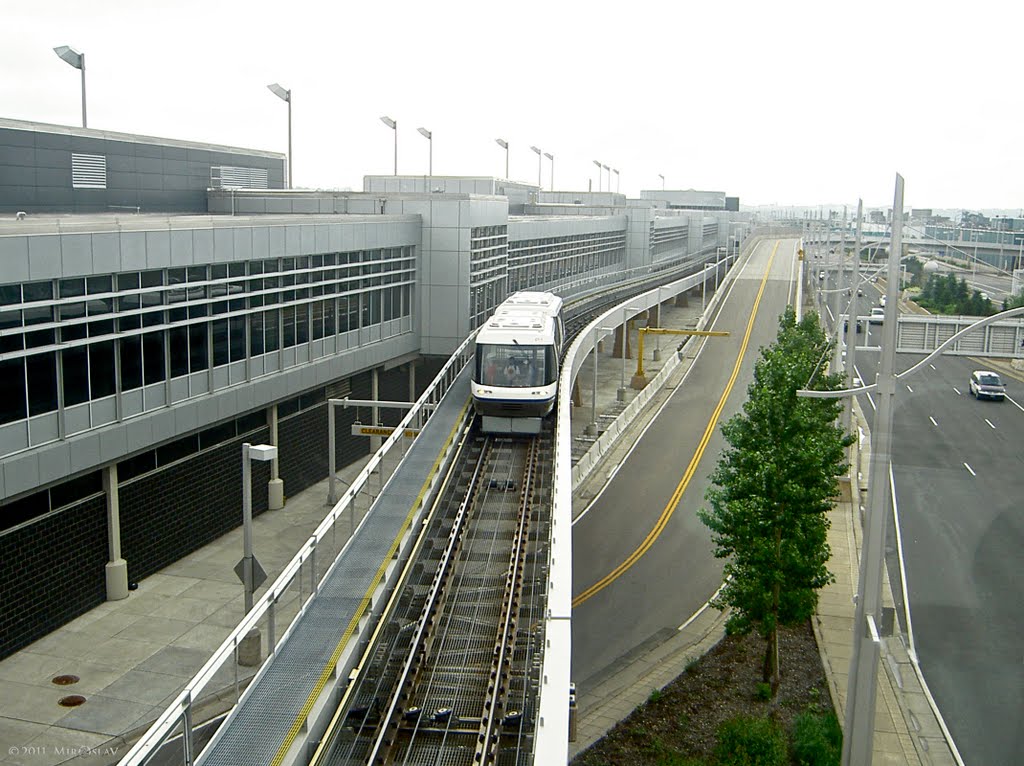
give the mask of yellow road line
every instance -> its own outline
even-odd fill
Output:
[[[575,597],[572,602],[572,607],[576,608],[608,586],[624,574],[645,554],[658,538],[671,518],[696,470],[707,446],[713,434],[719,418],[738,376],[747,349],[759,306],[780,241],[776,241],[763,276],[747,325],[745,333],[731,376],[700,440],[696,451],[679,483],[656,523],[642,543],[622,562],[607,575]]]
[[[399,531],[370,584],[349,624],[303,705],[271,762],[271,766],[280,766],[284,758],[298,734],[302,729],[313,706],[333,674],[336,665],[360,621],[369,607],[373,593],[383,578],[386,570],[405,533],[411,525],[413,517],[421,505],[432,481],[449,446],[455,437],[469,404],[468,398],[456,421]]]

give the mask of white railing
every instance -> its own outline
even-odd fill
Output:
[[[404,430],[416,423],[425,423],[473,355],[473,336],[469,336],[452,355],[422,395],[358,475],[350,486],[270,587],[170,705],[120,762],[121,766],[144,765],[181,726],[184,764],[193,765],[197,756],[193,746],[194,709],[215,674],[229,662],[234,662],[236,705],[239,700],[238,651],[247,635],[266,621],[268,653],[253,681],[259,679],[315,596],[321,580],[316,561],[317,550],[377,470],[383,470],[382,462],[389,452],[404,439]],[[289,596],[289,589],[296,584],[298,589],[298,610],[280,640],[276,640],[276,621],[279,605],[295,596]],[[303,568],[308,569],[309,593],[303,594]],[[364,603],[360,608],[364,610],[369,607]]]

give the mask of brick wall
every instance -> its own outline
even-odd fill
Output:
[[[0,536],[0,660],[44,636],[101,603],[105,596],[105,566],[107,559],[105,498],[100,495],[41,518],[37,521]]]

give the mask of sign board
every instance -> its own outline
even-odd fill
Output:
[[[351,428],[351,434],[357,436],[381,436],[386,437],[391,435],[395,429],[394,427],[361,425],[362,424],[354,424]],[[406,438],[414,438],[418,433],[420,429],[405,429],[403,435]]]
[[[267,579],[267,574],[254,555],[252,558],[252,573],[253,581],[250,588],[254,591],[260,587]],[[245,559],[243,558],[234,566],[234,571],[244,586],[247,585],[245,573]]]

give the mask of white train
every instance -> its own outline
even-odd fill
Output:
[[[490,433],[539,433],[542,419],[552,411],[557,395],[557,386],[564,331],[562,315],[562,299],[552,293],[520,292],[512,295],[496,309],[492,316],[479,331],[476,338],[475,365],[471,386],[475,411],[481,415],[482,431]]]

